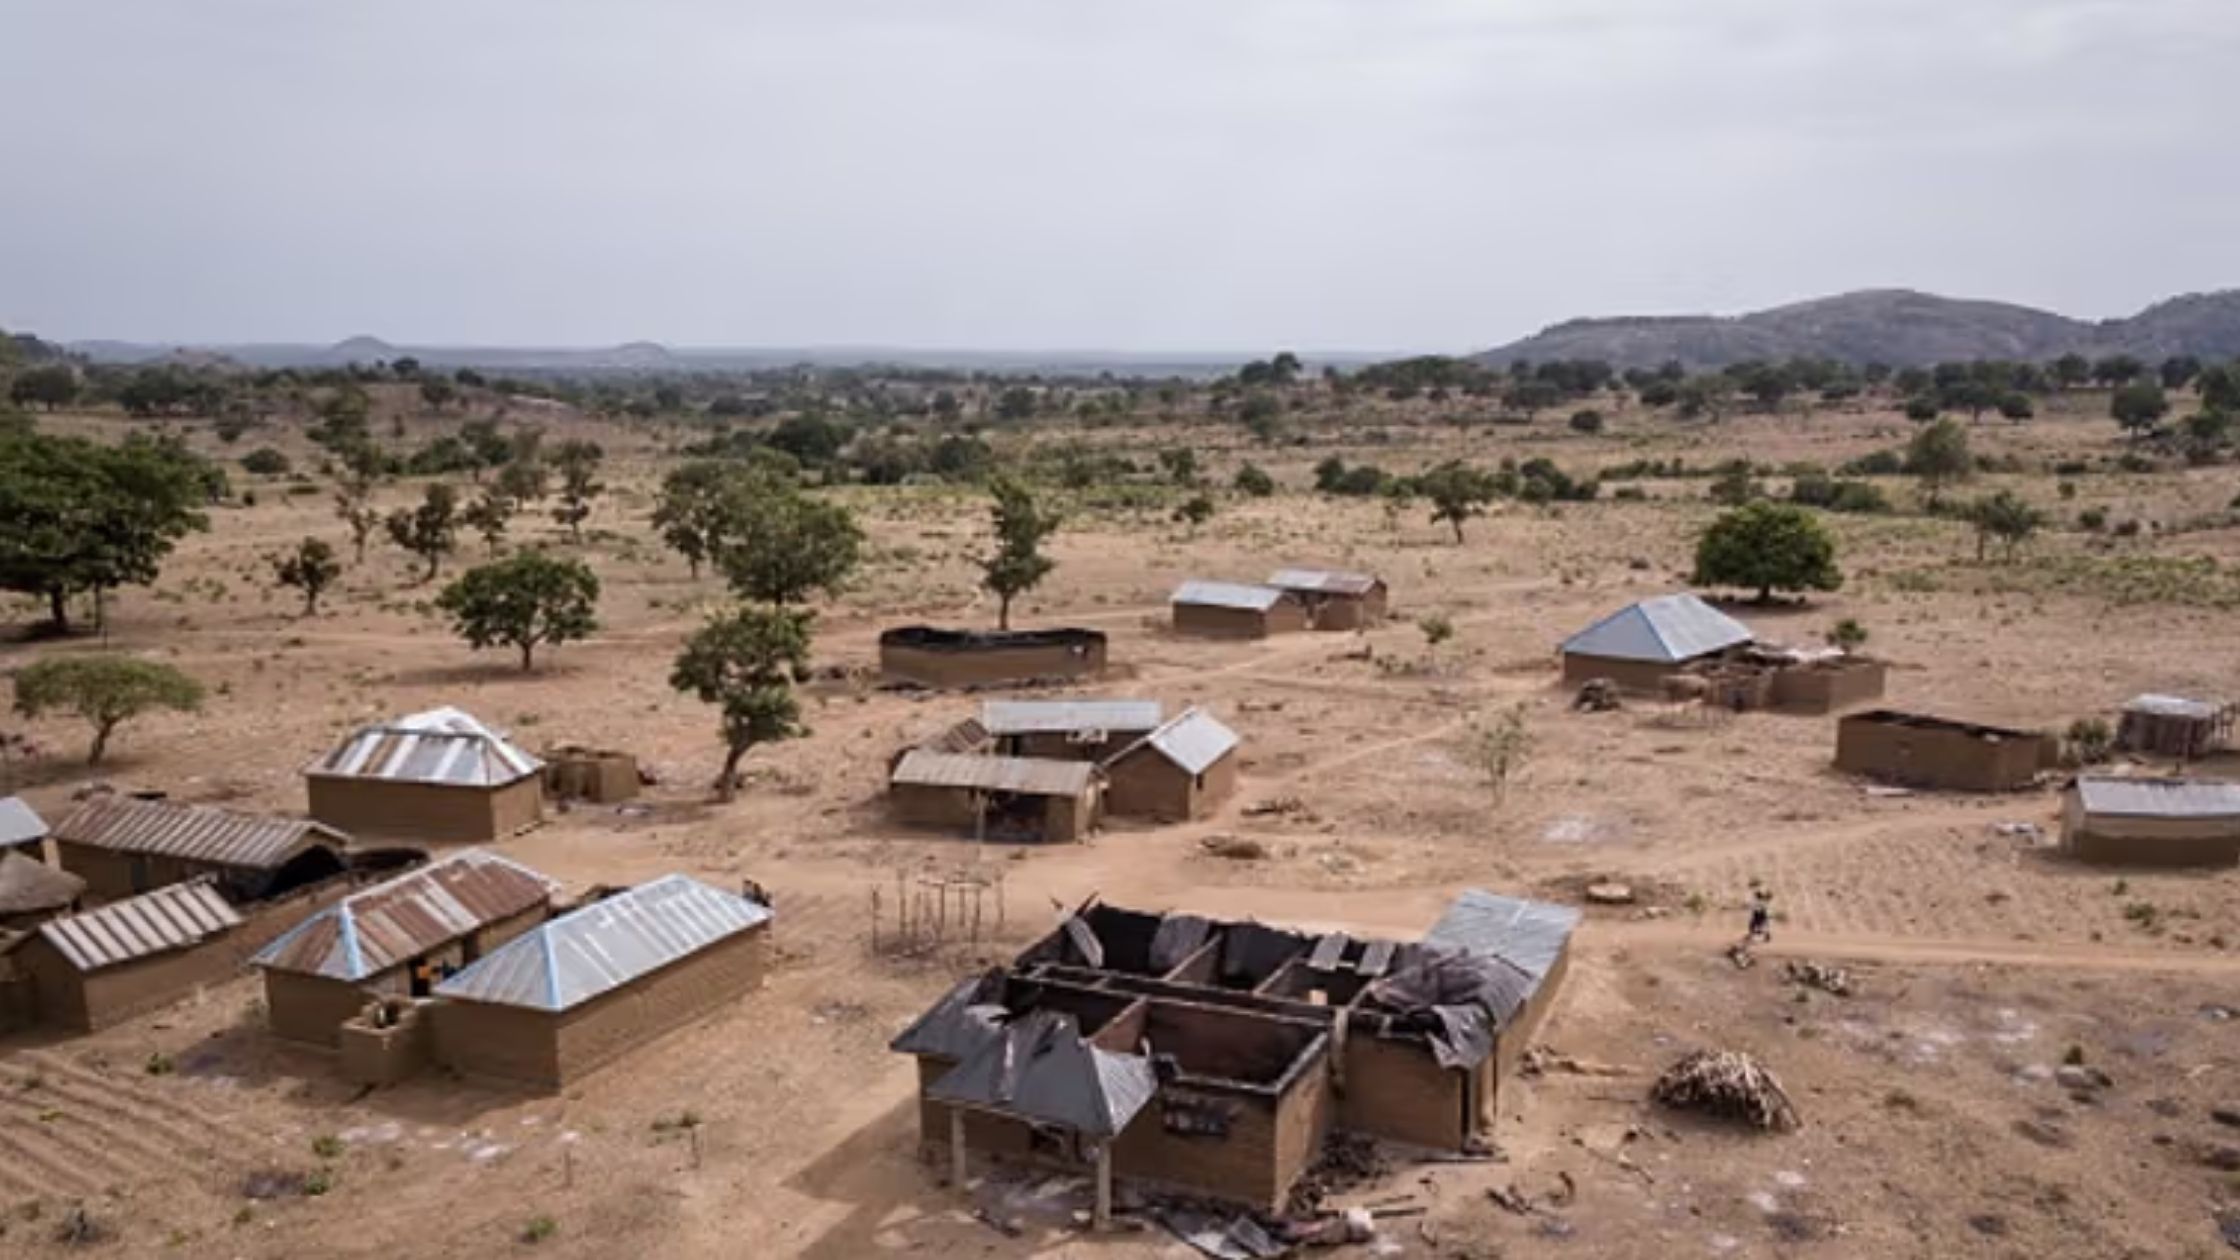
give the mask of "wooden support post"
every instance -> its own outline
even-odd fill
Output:
[[[1112,1188],[1112,1161],[1111,1142],[1099,1144],[1096,1155],[1095,1184],[1095,1202],[1092,1226],[1096,1232],[1108,1232],[1111,1228]]]
[[[951,1182],[953,1187],[961,1190],[965,1184],[967,1173],[967,1154],[964,1110],[960,1107],[951,1106],[950,1111]]]

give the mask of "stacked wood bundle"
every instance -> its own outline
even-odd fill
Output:
[[[1800,1122],[1792,1102],[1773,1073],[1753,1057],[1738,1051],[1698,1050],[1683,1057],[1659,1076],[1652,1089],[1652,1098],[1662,1105],[1745,1122],[1766,1131],[1795,1129]]]

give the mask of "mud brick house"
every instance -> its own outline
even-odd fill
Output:
[[[1073,628],[1012,631],[953,630],[910,625],[882,631],[879,642],[881,678],[885,685],[943,690],[1085,680],[1100,677],[1107,667],[1107,638],[1101,631]]]
[[[35,928],[38,923],[76,909],[87,885],[82,878],[38,860],[21,848],[0,846],[0,930]]]
[[[1502,1079],[1548,1010],[1564,973],[1577,912],[1471,889],[1418,941],[1406,942],[1129,910],[1090,902],[1005,967],[960,984],[890,1044],[918,1061],[922,1151],[947,1162],[960,1185],[975,1157],[1089,1171],[1098,1181],[1099,1216],[1107,1213],[1115,1177],[1158,1189],[1277,1210],[1330,1131],[1343,1130],[1434,1149],[1471,1150],[1490,1138]]]
[[[1234,792],[1237,782],[1240,740],[1236,733],[1206,711],[1192,707],[1119,751],[1103,764],[1106,777],[1105,810],[1113,816],[1143,817],[1172,823],[1204,817]]]
[[[2086,776],[2075,779],[2064,793],[2062,850],[2082,861],[2115,865],[2151,866],[2202,865],[2230,866],[2240,862],[2240,784],[2203,780]]]
[[[570,911],[528,931],[436,986],[432,1012],[434,1058],[457,1071],[556,1090],[635,1048],[762,986],[771,909],[755,898],[718,889],[683,875],[669,875]]]
[[[1105,776],[1095,765],[1084,761],[975,755],[943,752],[921,747],[907,750],[891,769],[888,798],[895,817],[908,824],[956,830],[998,842],[1073,842],[1082,839],[1101,817]]]
[[[1321,631],[1340,631],[1361,629],[1384,621],[1388,610],[1387,584],[1372,574],[1312,568],[1284,568],[1271,575],[1265,585],[1289,593],[1304,605],[1311,628]]]
[[[50,831],[46,822],[19,796],[0,797],[0,852],[22,849],[35,859],[43,857],[43,843]]]
[[[1306,605],[1296,595],[1273,587],[1205,580],[1185,581],[1171,596],[1172,622],[1176,634],[1223,638],[1263,638],[1273,634],[1306,630],[1310,621]]]
[[[12,985],[20,986],[29,999],[11,1002],[39,1024],[65,1031],[90,1032],[175,1002],[196,990],[232,978],[244,955],[234,938],[247,925],[243,915],[220,894],[212,878],[201,877],[112,903],[91,911],[48,919],[16,942],[7,957]]]
[[[1890,710],[1874,710],[1839,718],[1835,766],[1841,770],[1911,787],[1982,792],[2008,791],[2030,786],[2039,771],[2056,765],[2059,753],[2058,740],[2048,735]]]
[[[1625,691],[1654,694],[1660,691],[1666,678],[1712,662],[1753,642],[1753,634],[1747,627],[1691,594],[1681,593],[1644,600],[1611,613],[1562,643],[1563,682],[1574,687],[1596,678],[1609,678]]]
[[[983,703],[979,722],[1001,756],[1100,761],[1149,734],[1164,722],[1164,709],[1158,701],[1126,699],[989,700]]]
[[[359,729],[305,771],[310,815],[321,822],[356,836],[403,838],[415,841],[469,844],[493,841],[536,825],[542,817],[542,762],[459,709],[439,708]]]
[[[2228,746],[2234,715],[2233,707],[2190,698],[2151,693],[2134,697],[2123,706],[2116,733],[2117,746],[2127,751],[2155,753],[2186,760],[2198,759]]]
[[[545,921],[558,886],[543,875],[496,853],[471,849],[458,852],[342,898],[270,942],[249,963],[263,970],[269,1026],[276,1036],[317,1045],[334,1046],[338,1028],[377,998],[426,997],[445,971],[465,967]]]
[[[84,879],[88,897],[101,900],[126,898],[198,877],[211,876],[226,899],[236,904],[272,898],[343,874],[348,837],[332,828],[310,820],[249,814],[208,806],[103,795],[88,799],[56,823],[52,835],[60,867]]]

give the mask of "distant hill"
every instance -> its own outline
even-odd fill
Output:
[[[1902,366],[1971,359],[2048,359],[2072,352],[2094,355],[2129,353],[2152,360],[2183,353],[2214,360],[2240,357],[2240,290],[2188,295],[2160,302],[2129,318],[2089,322],[2014,304],[1947,298],[1914,290],[1858,291],[1735,316],[1627,317],[1571,320],[1473,357],[1495,367],[1517,360],[1601,359],[1620,367],[1651,367],[1675,358],[1692,368],[1715,367],[1746,360],[1800,356]]]

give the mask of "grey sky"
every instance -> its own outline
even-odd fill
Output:
[[[0,0],[0,325],[68,338],[327,341],[362,332],[410,342],[751,344],[1158,350],[1481,348],[1570,315],[1739,309],[1849,288],[1897,284],[2114,316],[2174,292],[2240,284],[2239,5],[2235,0],[1003,0],[386,0]]]

